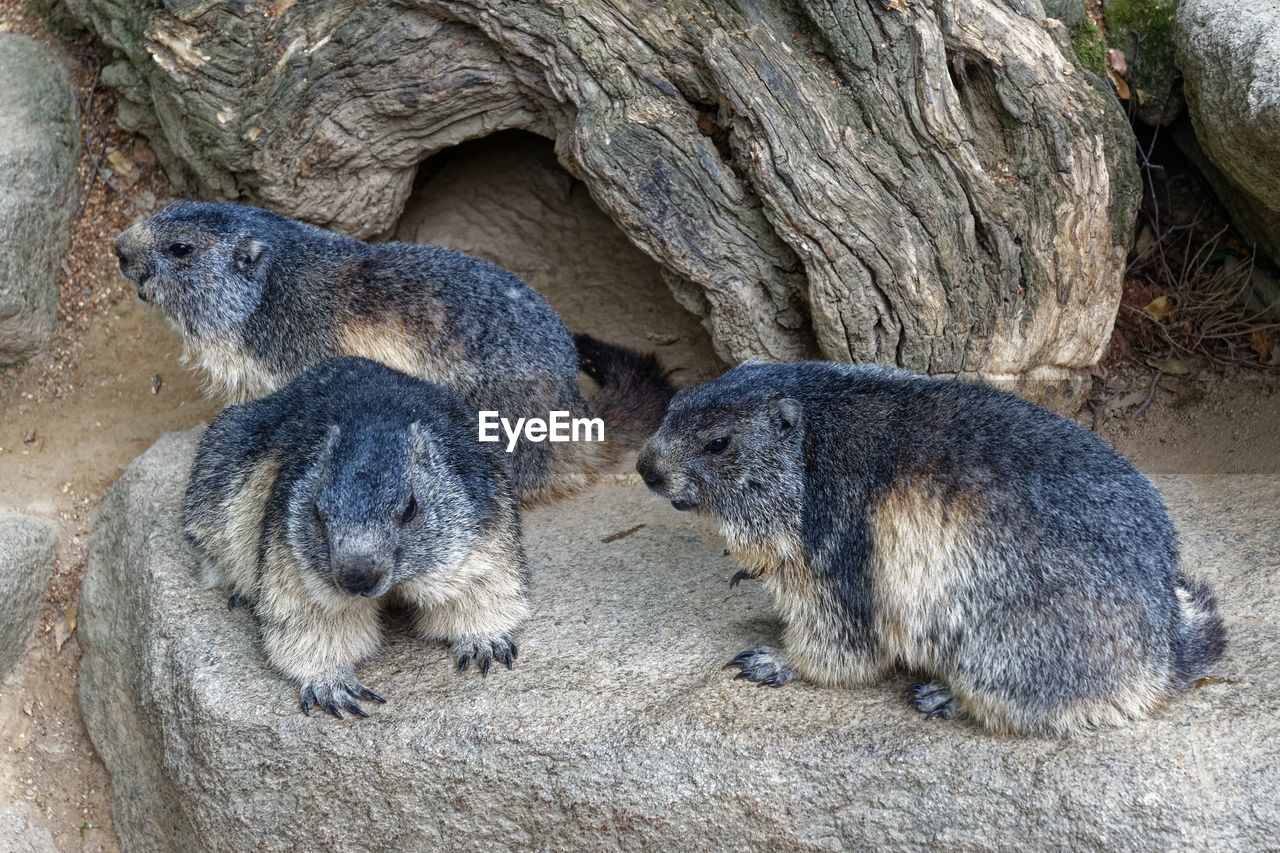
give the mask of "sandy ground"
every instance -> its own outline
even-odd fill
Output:
[[[208,421],[217,408],[202,398],[196,378],[180,366],[177,335],[139,301],[116,271],[109,240],[144,210],[96,181],[84,207],[61,280],[60,333],[52,354],[0,374],[0,509],[32,512],[57,522],[64,542],[44,611],[25,656],[0,685],[0,799],[50,831],[59,850],[117,850],[109,809],[109,780],[88,739],[74,696],[80,652],[72,626],[85,561],[88,532],[103,495],[127,464],[164,432]],[[657,351],[680,385],[701,381],[723,370],[699,324],[673,301],[654,263],[633,247],[591,201],[586,189],[556,165],[549,143],[516,134],[469,145],[430,162],[395,236],[465,249],[508,267],[543,291],[571,328],[624,344]],[[1113,382],[1111,396],[1128,395],[1134,403],[1102,408],[1098,431],[1149,473],[1280,473],[1280,377],[1248,371],[1207,372],[1188,378],[1163,378],[1144,411],[1134,414],[1151,383],[1151,372],[1135,373],[1129,382]],[[166,200],[167,187],[148,159],[145,145],[111,128],[109,96],[99,91],[89,136],[134,158],[139,170],[126,189],[133,198]],[[8,0],[0,1],[0,28],[27,31],[51,41]],[[84,97],[90,90],[93,65],[82,63],[77,72]]]

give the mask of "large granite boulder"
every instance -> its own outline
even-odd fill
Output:
[[[55,330],[58,292],[56,277],[61,256],[69,240],[71,224],[76,212],[76,170],[79,159],[79,102],[65,70],[54,50],[24,35],[0,32],[0,70],[5,84],[0,87],[0,364],[35,355],[42,350]]]
[[[57,533],[50,523],[41,518],[17,513],[2,513],[0,517],[0,679],[23,652],[34,624],[41,611],[59,544]]]
[[[1214,187],[1246,238],[1257,243],[1260,250],[1280,264],[1280,7],[1273,3],[1242,4],[1226,0],[1180,0],[1176,17],[1176,60],[1184,78],[1185,98],[1200,146],[1226,182],[1211,177]]]
[[[610,478],[578,497],[528,513],[525,526],[534,579],[534,614],[519,636],[521,655],[513,671],[456,675],[445,651],[398,634],[361,670],[365,682],[390,700],[363,720],[305,717],[297,711],[297,690],[265,666],[248,612],[227,610],[221,595],[197,588],[194,558],[179,536],[178,508],[197,433],[168,434],[129,468],[107,497],[93,539],[82,599],[81,706],[93,740],[113,776],[114,823],[126,850],[440,849],[528,850],[751,849],[1260,849],[1273,845],[1280,812],[1280,642],[1274,478],[1161,478],[1184,536],[1188,568],[1217,586],[1230,633],[1231,650],[1210,681],[1178,699],[1154,720],[1067,740],[993,737],[966,721],[927,721],[904,701],[905,674],[870,688],[844,691],[792,685],[772,691],[734,680],[722,665],[740,650],[777,639],[778,624],[759,586],[728,587],[733,568],[712,529],[652,497],[632,477]]]

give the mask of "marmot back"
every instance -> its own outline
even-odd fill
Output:
[[[354,667],[380,645],[380,610],[389,597],[413,609],[416,633],[423,639],[448,642],[461,668],[475,661],[485,673],[493,659],[511,664],[517,650],[510,634],[527,614],[527,576],[514,495],[499,451],[475,440],[468,408],[450,391],[360,358],[325,360],[281,390],[256,401],[227,408],[213,421],[200,442],[184,501],[184,529],[204,562],[206,584],[228,588],[230,605],[248,603],[258,618],[268,659],[280,672],[300,684],[304,712],[317,704],[338,716],[340,708],[362,716],[357,699],[379,699],[357,679]]]
[[[234,403],[270,394],[323,358],[344,355],[365,357],[453,390],[476,410],[493,410],[514,422],[519,418],[547,418],[550,411],[568,411],[571,418],[592,417],[592,408],[578,390],[579,355],[559,316],[535,290],[513,275],[485,261],[441,247],[405,243],[369,244],[251,206],[183,201],[175,203],[123,233],[114,244],[123,274],[136,283],[142,300],[154,303],[183,335],[187,360],[206,372],[212,393]],[[513,463],[517,492],[525,503],[576,490],[591,481],[610,457],[607,448],[592,442],[532,442],[520,440]],[[649,426],[657,425],[672,391],[656,368],[641,388]]]
[[[696,508],[717,516],[731,551],[746,564],[739,577],[760,577],[776,598],[785,623],[785,653],[765,648],[745,652],[733,661],[747,678],[775,686],[798,676],[826,685],[866,685],[896,664],[935,680],[911,688],[916,708],[946,717],[962,708],[991,729],[1022,732],[1062,732],[1144,716],[1174,691],[1192,685],[1224,651],[1224,632],[1211,590],[1183,576],[1176,535],[1157,490],[1128,461],[1083,428],[1040,407],[990,387],[931,379],[892,368],[817,363],[782,365],[748,363],[711,382],[677,395],[660,430],[641,453],[638,466],[649,487],[681,509]]]

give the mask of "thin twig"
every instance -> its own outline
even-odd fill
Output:
[[[1139,415],[1150,405],[1153,400],[1158,383],[1162,375],[1162,371],[1157,368],[1156,373],[1151,385],[1150,391],[1145,401],[1133,412],[1132,417],[1135,418]]]
[[[91,164],[89,179],[80,202],[77,216],[82,214],[92,193],[95,180],[100,179],[106,187],[136,207],[146,211],[154,211],[154,205],[142,202],[126,193],[113,183],[104,172],[98,156],[94,152],[93,142],[97,129],[93,119],[93,103],[102,70],[101,60],[96,54],[77,51],[76,53],[93,59],[95,63],[95,71],[87,99],[82,105],[85,117],[85,124],[82,142]],[[101,150],[105,151],[107,143],[107,136],[104,132],[101,136]]]
[[[90,137],[90,132],[93,127],[92,111],[94,98],[102,69],[101,59],[95,54],[80,54],[91,56],[95,64],[95,69],[88,95],[82,106],[84,113],[84,131],[82,135],[82,143],[91,160],[93,167],[90,171],[87,184],[81,196],[77,217],[82,214],[93,189],[95,180],[98,176],[97,164],[92,155],[92,145]]]

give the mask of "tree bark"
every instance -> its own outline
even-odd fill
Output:
[[[1026,392],[1075,395],[1108,342],[1139,190],[1132,138],[1121,112],[1100,81],[1077,66],[1060,23],[1044,19],[1038,0],[884,0],[765,2],[414,0],[376,6],[332,0],[223,3],[195,0],[66,0],[122,57],[105,77],[122,89],[121,119],[149,134],[170,174],[198,195],[252,201],[362,237],[389,233],[408,194],[418,162],[438,150],[500,130],[519,127],[555,139],[558,156],[632,241],[662,264],[676,298],[703,319],[721,357],[885,362],[937,374],[1011,381]]]

